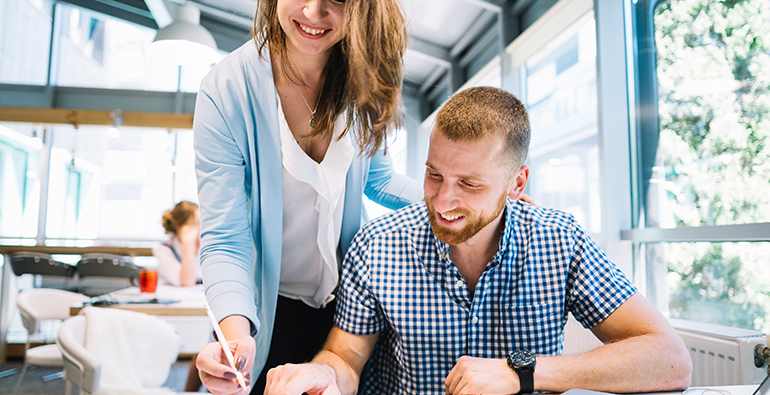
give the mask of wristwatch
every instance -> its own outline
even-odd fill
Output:
[[[535,354],[527,350],[518,350],[509,354],[507,358],[507,363],[510,368],[516,372],[519,378],[520,386],[519,394],[534,393],[534,378],[533,378],[536,362],[536,358]]]

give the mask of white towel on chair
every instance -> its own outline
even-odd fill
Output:
[[[141,313],[109,308],[87,307],[80,313],[86,315],[85,348],[96,356],[102,363],[101,379],[98,394],[165,394],[173,392],[160,386],[166,381],[171,366],[177,358],[181,345],[181,338],[176,333],[172,325],[156,317]]]

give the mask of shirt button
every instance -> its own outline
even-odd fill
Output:
[[[458,287],[462,287],[463,285],[463,280],[457,280],[456,282],[456,286]]]
[[[443,255],[443,259],[448,260],[449,258],[449,252],[445,252],[441,255]]]
[[[474,324],[478,323],[479,320],[477,316],[474,316],[471,321],[472,321],[473,325]]]

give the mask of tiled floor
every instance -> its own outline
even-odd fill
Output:
[[[61,379],[57,379],[47,382],[42,382],[41,377],[58,371],[61,369],[38,368],[33,369],[29,369],[25,375],[19,394],[22,395],[40,395],[45,394],[64,395],[64,381]],[[185,360],[180,360],[172,366],[167,382],[164,386],[178,392],[183,392],[187,377],[190,361],[189,359]],[[5,377],[0,378],[0,394],[11,394],[18,378],[18,372]],[[4,372],[9,369],[21,368],[22,364],[21,361],[9,361],[8,363],[0,365],[0,376]],[[77,390],[73,388],[73,395],[77,394]],[[201,387],[201,391],[206,392],[205,387]]]

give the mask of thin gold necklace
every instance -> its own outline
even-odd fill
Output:
[[[296,83],[294,83],[294,84],[301,96],[303,100],[311,114],[311,116],[309,121],[309,125],[313,130],[317,124],[317,120],[315,116],[319,101],[320,101],[321,92],[319,92],[317,99],[317,101],[314,109],[311,109],[307,101]]]

